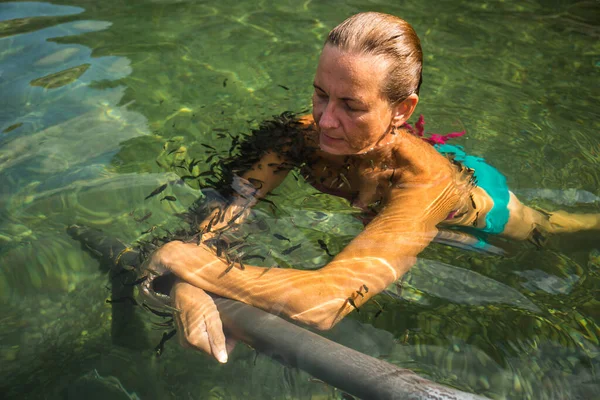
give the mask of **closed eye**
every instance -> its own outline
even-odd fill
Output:
[[[356,111],[360,111],[359,109],[352,106],[347,102],[344,102],[344,105],[346,109],[353,112]]]

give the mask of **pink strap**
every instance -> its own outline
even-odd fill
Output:
[[[441,134],[431,133],[428,134],[431,136],[425,137],[425,133],[424,129],[425,123],[423,115],[421,114],[418,120],[415,124],[415,127],[406,122],[401,126],[407,129],[411,133],[416,136],[421,137],[425,141],[433,145],[436,144],[444,144],[450,139],[463,136],[467,131],[456,132],[452,132],[444,135]]]

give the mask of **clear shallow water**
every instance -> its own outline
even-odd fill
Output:
[[[299,111],[310,107],[311,84],[320,48],[329,29],[354,12],[372,10],[397,14],[412,23],[421,37],[425,55],[424,83],[418,113],[425,114],[427,131],[439,132],[466,128],[468,135],[457,142],[505,172],[511,188],[531,205],[583,212],[600,212],[600,144],[597,83],[600,72],[600,7],[594,2],[529,1],[467,2],[445,1],[363,2],[244,2],[137,1],[123,2],[0,3],[0,377],[0,388],[10,396],[61,398],[81,387],[118,386],[106,376],[115,376],[127,390],[145,398],[335,398],[340,393],[269,361],[240,346],[229,365],[219,366],[203,355],[188,353],[169,341],[165,354],[157,361],[151,354],[163,331],[132,332],[139,350],[111,346],[107,280],[95,261],[64,233],[66,225],[80,221],[132,242],[151,226],[171,229],[179,223],[173,215],[186,209],[198,195],[198,187],[170,186],[167,193],[177,197],[177,202],[142,200],[156,187],[185,173],[172,165],[181,160],[202,159],[198,172],[208,170],[209,144],[225,155],[231,143],[213,130],[226,128],[234,135],[247,132],[260,120],[286,110]],[[434,244],[425,251],[394,297],[380,296],[386,310],[376,319],[377,308],[373,303],[328,334],[340,342],[414,370],[439,382],[496,398],[592,398],[598,391],[600,238],[591,234],[552,238],[546,249],[538,250],[527,244],[511,243],[508,257],[487,256]],[[289,265],[314,269],[328,260],[315,241],[322,238],[335,253],[360,229],[345,201],[323,196],[304,197],[315,191],[290,177],[273,199],[280,208],[274,213],[266,203],[258,208],[254,219],[266,222],[245,227],[257,251],[274,248]],[[281,255],[289,245],[272,237],[276,231],[303,245],[300,251]],[[135,222],[151,210],[152,216],[144,222]]]

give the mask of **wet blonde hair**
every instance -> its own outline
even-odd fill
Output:
[[[386,77],[383,82],[382,92],[391,104],[398,104],[413,93],[418,94],[422,80],[422,51],[419,38],[410,24],[398,17],[376,12],[367,12],[354,15],[344,21],[329,32],[325,45],[329,44],[347,52],[384,57],[391,63]]]

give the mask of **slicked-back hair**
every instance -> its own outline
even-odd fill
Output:
[[[331,30],[325,43],[350,53],[378,56],[382,56],[391,63],[387,74],[383,81],[382,93],[391,104],[398,104],[413,93],[418,94],[422,80],[422,51],[419,38],[410,24],[398,17],[376,12],[367,12],[353,15]]]

